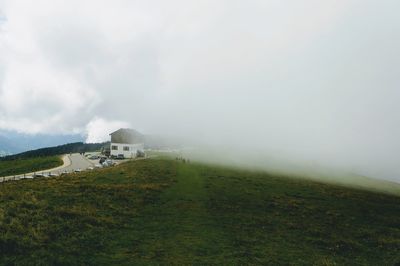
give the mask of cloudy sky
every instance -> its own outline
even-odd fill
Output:
[[[102,1],[96,0],[39,0],[35,1],[0,0],[0,128],[22,132],[59,134],[74,133],[86,134],[90,142],[104,140],[111,129],[130,126],[146,133],[180,136],[211,145],[221,145],[270,153],[274,152],[295,158],[318,161],[362,171],[372,175],[400,180],[400,18],[398,14],[400,2],[396,0],[244,0],[143,1],[125,0]]]

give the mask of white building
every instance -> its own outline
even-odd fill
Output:
[[[137,157],[138,153],[144,153],[144,136],[135,130],[131,129],[122,129],[122,128],[110,134],[111,138],[110,150],[110,154],[112,157],[116,157],[133,158]]]

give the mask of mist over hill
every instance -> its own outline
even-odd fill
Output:
[[[36,134],[87,134],[86,142],[92,143],[106,141],[113,130],[130,127],[147,134],[172,135],[179,139],[187,138],[199,146],[211,146],[210,154],[215,150],[233,150],[226,156],[238,156],[239,161],[276,157],[304,165],[320,165],[384,179],[400,180],[399,140],[400,131],[399,48],[400,32],[399,1],[337,1],[333,0],[269,1],[76,1],[28,1],[0,0],[0,129]],[[64,139],[50,143],[23,142],[23,138],[6,143],[22,147],[6,147],[7,150],[24,150],[74,141]]]

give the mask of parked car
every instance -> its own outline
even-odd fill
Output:
[[[115,166],[113,165],[117,164],[111,160],[112,159],[108,159],[106,160],[102,163],[103,167]]]
[[[107,159],[107,157],[101,157],[99,161],[99,164],[103,164]]]
[[[100,158],[100,156],[96,155],[92,155],[87,158],[91,160],[96,160]]]
[[[125,159],[124,155],[122,154],[118,154],[116,158],[116,159],[121,160]]]

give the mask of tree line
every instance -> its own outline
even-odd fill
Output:
[[[53,147],[42,148],[34,150],[24,152],[12,155],[5,156],[0,158],[0,161],[6,161],[20,159],[24,159],[36,157],[52,156],[65,154],[72,153],[78,153],[91,152],[100,151],[111,144],[109,142],[99,143],[89,143],[77,142],[75,143],[71,143],[57,146]]]

